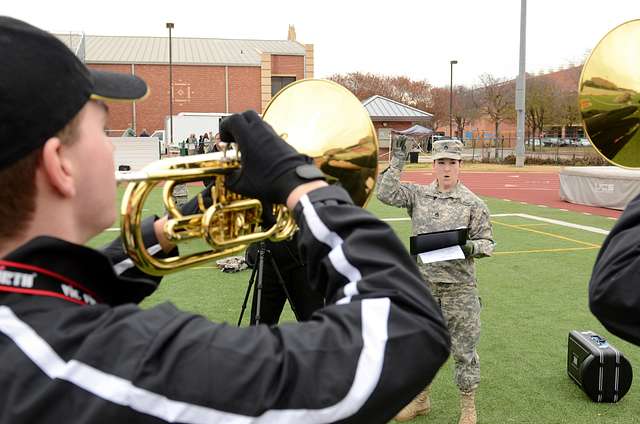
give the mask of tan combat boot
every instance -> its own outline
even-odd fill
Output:
[[[407,405],[396,415],[395,420],[399,422],[403,422],[408,421],[413,419],[419,415],[425,415],[431,410],[431,405],[429,395],[430,385],[421,392]]]
[[[475,394],[474,390],[469,392],[461,392],[460,403],[461,410],[461,414],[460,419],[458,424],[476,424],[477,420],[477,414],[475,404]]]

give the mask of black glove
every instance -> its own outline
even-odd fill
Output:
[[[393,157],[394,157],[403,162],[406,160],[407,154],[406,137],[399,137],[397,141],[396,140],[396,145],[392,152]]]
[[[298,186],[313,180],[324,179],[324,176],[318,168],[314,166],[311,158],[298,152],[281,138],[275,132],[255,111],[250,110],[239,114],[231,115],[222,121],[220,131],[222,141],[237,143],[241,154],[241,169],[232,172],[226,180],[226,185],[230,190],[248,197],[255,198],[276,204],[284,204],[291,191]]]
[[[190,199],[184,204],[179,208],[181,215],[192,215],[201,213],[199,206],[198,198],[201,197],[205,208],[207,208],[211,206],[213,202],[212,200],[211,193],[215,180],[212,180],[199,194]]]
[[[262,221],[261,225],[263,230],[265,230],[277,223],[276,218],[273,213],[273,205],[269,203],[263,202],[262,201],[263,209],[261,217]]]

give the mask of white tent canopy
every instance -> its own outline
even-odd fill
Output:
[[[420,125],[415,125],[411,127],[404,130],[392,130],[392,133],[398,135],[404,135],[409,137],[418,138],[423,138],[428,136],[432,134],[433,130],[429,128],[424,127]]]
[[[419,152],[421,151],[426,153],[428,150],[428,137],[433,134],[433,130],[420,125],[415,125],[404,130],[391,130],[392,136],[392,149],[397,141],[398,137],[403,136],[408,138],[408,150],[414,152]]]

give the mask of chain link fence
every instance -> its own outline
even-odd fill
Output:
[[[526,140],[525,145],[526,162],[531,164],[592,165],[604,165],[608,164],[586,139],[562,139],[554,137],[534,139]],[[506,163],[515,163],[516,147],[516,136],[512,133],[502,134],[498,139],[477,139],[473,138],[464,140],[466,160],[477,162]]]

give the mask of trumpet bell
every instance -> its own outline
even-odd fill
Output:
[[[378,143],[375,130],[367,111],[356,97],[344,87],[332,81],[307,79],[295,82],[287,86],[277,94],[266,107],[263,117],[285,141],[298,151],[312,157],[316,165],[325,175],[329,183],[338,182],[347,190],[356,205],[365,206],[372,194],[377,175],[377,165]]]
[[[581,74],[579,86],[579,110],[584,123],[585,133],[597,151],[607,160],[615,165],[630,168],[640,168],[640,57],[637,53],[640,49],[640,20],[632,20],[612,29],[596,46],[585,63]]]

